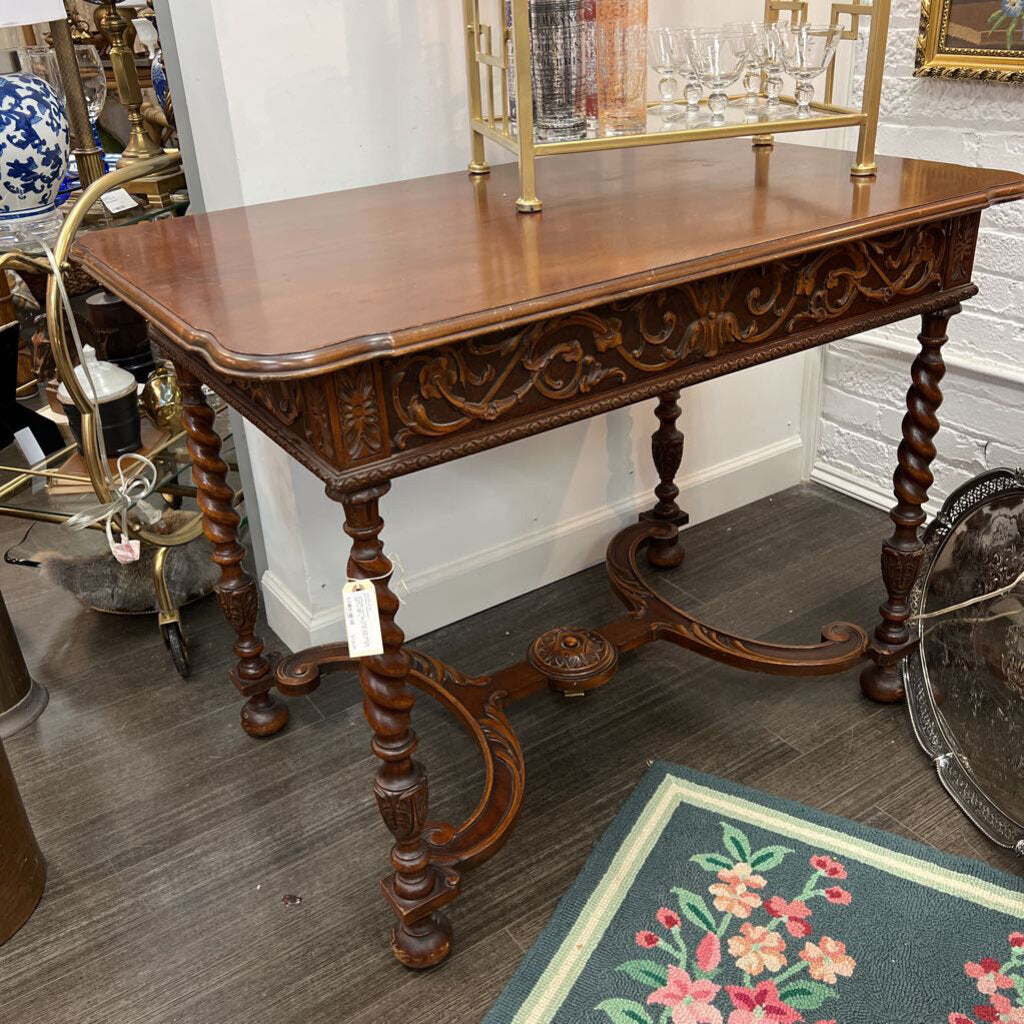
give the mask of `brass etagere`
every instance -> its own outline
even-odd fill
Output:
[[[495,0],[498,29],[481,19],[481,0],[463,0],[472,153],[469,174],[487,174],[490,169],[484,150],[487,139],[517,155],[520,185],[516,208],[525,214],[541,210],[536,181],[536,159],[551,155],[723,138],[752,137],[757,146],[771,146],[774,134],[836,128],[858,127],[859,139],[852,175],[866,178],[876,174],[875,151],[879,107],[890,12],[890,0],[854,0],[831,3],[831,25],[843,26],[842,40],[857,41],[864,18],[870,26],[862,104],[859,111],[834,104],[835,63],[827,74],[823,101],[812,101],[813,117],[795,117],[795,100],[786,96],[770,116],[712,125],[703,124],[615,137],[587,137],[568,141],[537,142],[534,135],[529,8],[529,0],[511,0],[511,20],[506,24],[503,0]],[[765,21],[776,22],[785,13],[800,23],[808,21],[809,0],[765,0]],[[515,84],[517,118],[514,124],[510,114],[510,72]]]

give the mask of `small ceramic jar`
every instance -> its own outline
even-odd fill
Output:
[[[39,238],[52,245],[63,219],[56,208],[56,198],[67,172],[69,156],[69,128],[64,106],[48,83],[33,75],[17,73],[0,75],[0,250],[40,251]]]
[[[138,451],[141,446],[141,428],[136,379],[131,373],[112,363],[98,360],[92,347],[86,345],[83,350],[85,369],[80,365],[74,369],[79,385],[87,396],[94,393],[89,381],[93,383],[100,411],[100,419],[107,456],[111,458],[124,453]],[[57,397],[68,419],[69,426],[77,442],[81,447],[81,415],[63,382],[58,389]]]

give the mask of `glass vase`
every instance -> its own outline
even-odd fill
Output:
[[[646,129],[646,96],[648,0],[597,0],[596,36],[598,93],[598,133],[603,136],[615,136],[644,133]]]
[[[560,141],[583,138],[586,133],[586,83],[584,63],[584,0],[530,0],[530,14],[535,131],[538,141]]]

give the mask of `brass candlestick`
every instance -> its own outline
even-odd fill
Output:
[[[120,168],[161,155],[163,151],[146,132],[141,109],[143,96],[135,63],[134,50],[126,41],[130,26],[119,11],[115,0],[103,0],[97,16],[97,25],[110,45],[109,56],[114,72],[118,95],[127,112],[130,128],[130,136],[118,164]],[[185,178],[179,168],[171,169],[135,179],[126,186],[129,192],[143,195],[149,202],[159,206],[169,206],[171,194],[185,187]]]
[[[94,141],[76,55],[74,50],[70,28],[66,20],[50,22],[51,44],[56,57],[65,93],[65,99],[79,178],[82,188],[87,187],[107,172],[102,156]]]

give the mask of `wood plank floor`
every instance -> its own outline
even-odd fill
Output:
[[[117,618],[87,613],[28,569],[2,565],[0,582],[32,672],[51,689],[51,705],[35,727],[8,742],[9,754],[51,871],[46,896],[29,924],[0,951],[0,1020],[5,1024],[272,1024],[477,1022],[512,972],[602,832],[653,757],[689,765],[1019,872],[1022,866],[985,843],[947,798],[912,738],[905,709],[872,705],[861,698],[854,673],[824,681],[762,678],[722,667],[662,644],[628,656],[612,685],[579,702],[541,694],[510,710],[527,756],[528,782],[522,818],[506,850],[468,877],[452,913],[458,951],[445,967],[425,975],[410,975],[391,961],[384,937],[390,919],[376,888],[390,842],[371,798],[372,761],[354,679],[334,676],[312,697],[292,701],[292,726],[273,740],[251,741],[237,727],[237,700],[226,679],[231,636],[212,599],[186,611],[195,675],[182,683],[169,663],[152,618]],[[770,639],[813,641],[821,624],[843,618],[870,624],[879,600],[878,557],[886,516],[817,487],[798,487],[691,529],[683,568],[657,579],[667,595],[718,624]],[[521,657],[536,634],[556,624],[596,625],[620,613],[600,566],[438,632],[416,644],[471,672],[485,672]],[[473,807],[481,774],[474,750],[440,710],[423,701],[415,713],[436,816],[456,815]],[[0,524],[5,548],[21,535],[23,524]],[[298,907],[281,901],[286,894],[302,896]]]

